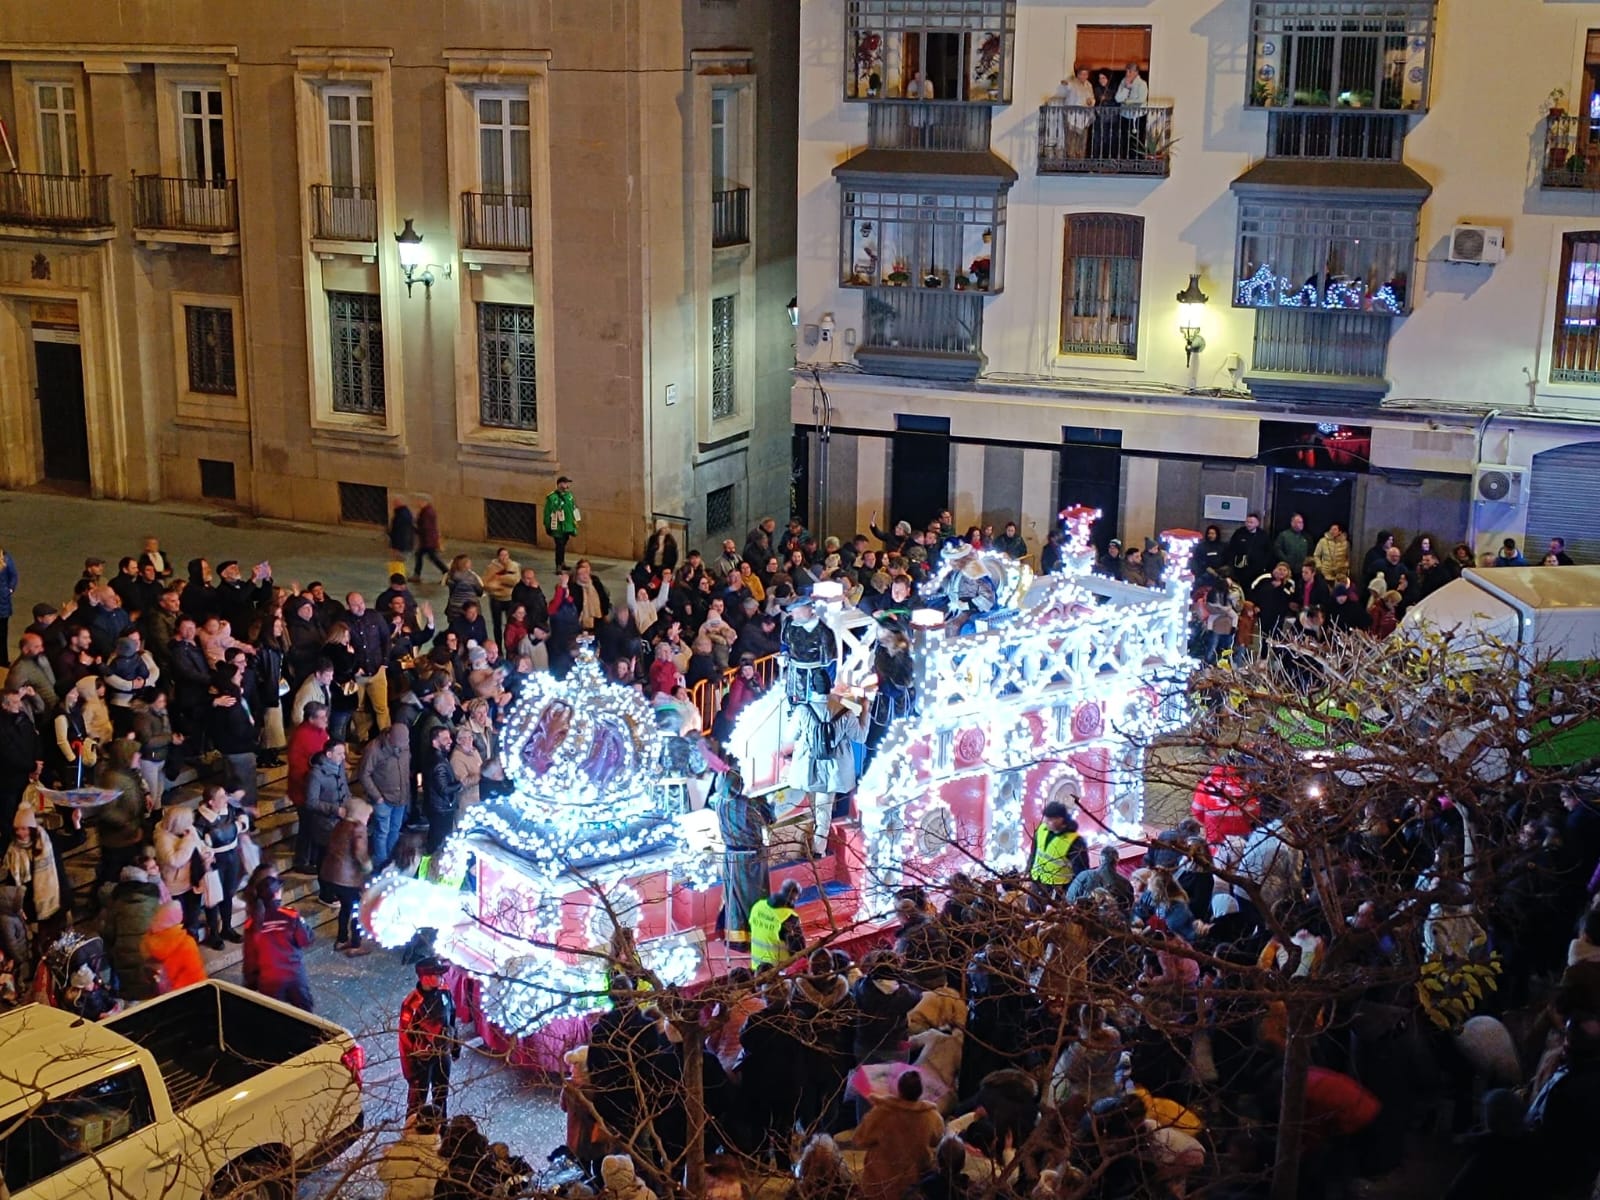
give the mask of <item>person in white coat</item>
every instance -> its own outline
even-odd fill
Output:
[[[386,1147],[376,1170],[377,1178],[384,1183],[386,1200],[431,1200],[436,1183],[445,1176],[446,1164],[439,1151],[440,1113],[432,1104],[419,1107],[414,1123],[404,1129],[399,1140]]]

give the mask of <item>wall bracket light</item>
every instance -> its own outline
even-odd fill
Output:
[[[408,296],[412,294],[413,284],[421,282],[430,293],[436,277],[433,271],[438,270],[446,280],[451,277],[451,264],[436,264],[425,261],[425,252],[422,247],[423,235],[416,231],[413,218],[407,217],[401,232],[394,235]]]
[[[1199,287],[1199,274],[1191,274],[1187,288],[1175,295],[1179,306],[1179,330],[1184,340],[1186,355],[1186,365],[1192,365],[1194,356],[1205,348],[1205,340],[1201,333],[1201,312],[1210,299]]]

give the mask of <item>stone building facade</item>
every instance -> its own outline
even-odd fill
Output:
[[[272,517],[380,523],[395,500],[432,499],[449,536],[539,543],[536,507],[561,473],[572,477],[583,517],[580,553],[634,554],[656,514],[686,523],[691,543],[742,533],[757,516],[788,509],[790,301],[793,291],[798,4],[721,0],[563,0],[537,5],[498,0],[366,6],[375,23],[354,24],[352,5],[184,5],[144,2],[14,6],[0,23],[0,107],[17,169],[0,175],[0,487],[62,482],[104,497],[215,499]]]

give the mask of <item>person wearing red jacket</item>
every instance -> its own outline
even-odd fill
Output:
[[[289,870],[294,873],[315,874],[315,868],[308,865],[311,851],[311,822],[304,817],[307,784],[313,758],[325,749],[330,739],[330,711],[318,701],[306,704],[304,721],[294,729],[289,738],[286,753],[288,769],[286,794],[301,817],[297,827],[294,864]]]
[[[314,1012],[314,1004],[302,952],[314,942],[314,934],[295,910],[281,903],[281,880],[267,868],[261,868],[252,887],[247,888],[247,917],[243,932],[243,975],[246,986],[261,994],[290,1004],[307,1012]]]
[[[443,986],[444,965],[439,959],[431,957],[416,963],[417,986],[402,1003],[399,1020],[399,1044],[402,1074],[408,1082],[407,1120],[411,1120],[429,1097],[443,1119],[446,1114],[452,1061],[459,1058],[461,1047],[455,1036],[455,1012],[453,998]]]

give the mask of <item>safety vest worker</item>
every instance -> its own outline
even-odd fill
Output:
[[[765,966],[784,967],[805,944],[798,913],[793,906],[800,890],[793,881],[787,881],[779,892],[759,900],[752,906],[749,915],[752,966],[759,968]]]
[[[1075,823],[1068,814],[1064,804],[1052,800],[1043,810],[1043,819],[1035,831],[1029,866],[1029,876],[1036,883],[1050,887],[1064,887],[1071,883],[1081,860],[1086,860],[1086,850]]]

